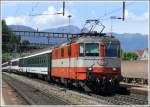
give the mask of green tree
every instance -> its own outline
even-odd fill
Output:
[[[16,57],[16,51],[17,53],[19,46],[18,48],[19,41],[16,35],[10,31],[5,21],[6,20],[1,20],[2,26],[2,62],[10,60],[10,58],[12,58]],[[12,52],[15,52],[15,56],[12,57],[11,54],[12,56]]]
[[[122,59],[125,60],[137,60],[138,56],[136,53],[132,52],[123,52],[122,55]]]
[[[9,40],[10,45],[11,43],[10,47],[11,51],[13,51],[17,52],[18,48],[19,41],[15,34],[11,33]]]
[[[4,52],[8,52],[9,50],[9,43],[8,45],[9,41],[10,33],[5,21],[5,20],[0,21],[2,22],[2,51]]]
[[[2,20],[2,51],[5,52],[11,52],[19,48],[17,47],[19,43],[19,41],[16,35],[10,31],[5,21],[6,20]]]

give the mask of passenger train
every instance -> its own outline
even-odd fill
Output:
[[[77,38],[74,38],[71,42],[62,44],[56,47],[46,51],[42,51],[42,52],[27,56],[12,60],[3,64],[2,65],[3,71],[8,71],[12,72],[12,71],[24,74],[33,75],[31,76],[37,75],[42,77],[47,78],[47,81],[51,81],[60,82],[69,87],[70,86],[81,87],[85,89],[91,90],[95,92],[112,92],[112,90],[116,90],[119,86],[119,82],[123,80],[123,78],[121,74],[121,65],[120,52],[121,48],[120,43],[115,37],[111,36],[106,36],[106,34],[101,34],[97,33],[96,35],[85,35],[85,34]]]

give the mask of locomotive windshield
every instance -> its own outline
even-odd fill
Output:
[[[88,56],[99,56],[99,43],[84,43],[86,44],[81,43],[80,46],[80,56],[85,56],[83,55]],[[84,53],[85,53],[85,54],[84,55]]]
[[[105,43],[105,56],[108,57],[120,57],[120,48],[119,44],[109,43]]]

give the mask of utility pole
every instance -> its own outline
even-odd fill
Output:
[[[63,0],[63,17],[65,14],[65,1]]]
[[[125,0],[123,2],[122,15],[122,17],[111,16],[110,18],[111,20],[111,37],[112,35],[112,25],[113,27],[112,22],[113,24],[112,19],[120,19],[118,20],[122,19],[123,22],[125,19]]]
[[[123,12],[122,21],[126,20],[125,19],[125,0],[123,2]]]
[[[111,18],[111,37],[112,35],[112,16]]]

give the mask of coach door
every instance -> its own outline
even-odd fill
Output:
[[[51,77],[51,72],[52,60],[52,53],[48,53],[47,55],[48,59],[48,64],[47,62],[48,66],[48,77]]]

